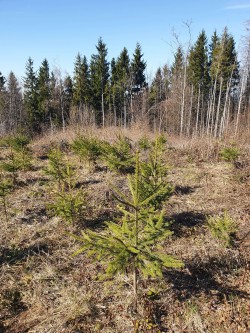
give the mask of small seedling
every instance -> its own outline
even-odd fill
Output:
[[[8,222],[7,202],[7,195],[11,192],[13,185],[12,181],[7,178],[2,175],[4,174],[0,174],[0,197],[3,205],[5,217],[6,222]]]
[[[238,158],[240,154],[240,152],[238,148],[236,147],[226,147],[220,150],[220,155],[223,160],[229,162],[235,162]]]
[[[140,138],[138,142],[138,146],[140,150],[144,150],[145,151],[151,148],[152,144],[148,138],[147,136],[144,136]]]
[[[233,219],[228,215],[227,211],[225,211],[223,216],[208,217],[207,224],[210,231],[213,237],[219,240],[224,247],[229,248],[227,247],[232,247],[234,242],[236,231],[237,233],[237,225]]]
[[[81,161],[83,161],[88,164],[89,169],[93,169],[96,165],[98,160],[101,156],[103,152],[103,142],[100,140],[94,137],[90,137],[90,138],[82,136],[73,141],[72,147],[73,151],[80,157]]]
[[[103,161],[107,164],[108,168],[113,171],[124,174],[129,173],[133,173],[135,169],[135,160],[131,145],[130,140],[126,137],[119,135],[115,143],[111,145],[112,144],[105,144],[103,147],[103,152],[102,157]]]
[[[48,205],[48,208],[52,211],[54,215],[62,217],[62,218],[68,222],[73,225],[75,225],[78,220],[82,215],[86,207],[86,201],[85,199],[86,195],[82,190],[78,190],[74,191],[71,189],[70,191],[64,192],[58,192],[60,191],[54,192],[53,201],[53,203]]]

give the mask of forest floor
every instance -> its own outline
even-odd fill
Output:
[[[240,152],[239,157],[235,163],[224,161],[219,157],[220,148],[232,143],[205,139],[195,140],[168,138],[165,156],[169,168],[168,180],[173,186],[174,192],[164,204],[166,219],[171,221],[170,228],[174,233],[164,243],[164,250],[184,262],[185,266],[179,269],[166,269],[162,279],[139,280],[139,320],[131,308],[133,297],[132,276],[121,274],[107,281],[100,281],[97,277],[102,268],[101,264],[93,261],[83,253],[76,256],[71,255],[82,246],[68,234],[80,234],[80,230],[86,228],[103,229],[103,222],[111,220],[117,215],[117,204],[110,194],[110,182],[126,191],[126,175],[119,175],[102,166],[90,172],[79,160],[67,145],[74,139],[74,135],[60,133],[53,136],[34,140],[29,146],[32,152],[32,169],[28,171],[19,171],[15,188],[7,197],[7,206],[8,222],[5,218],[4,207],[0,201],[1,232],[0,238],[0,333],[92,333],[96,332],[111,333],[141,332],[196,333],[243,333],[250,332],[250,275],[249,265],[250,235],[250,149],[249,142],[242,142],[237,146]],[[48,163],[48,154],[50,147],[61,145],[65,155],[78,169],[78,185],[86,192],[87,206],[82,220],[74,226],[67,224],[62,218],[52,215],[48,208],[55,185],[50,177],[44,173],[44,168]],[[221,216],[226,211],[237,227],[233,246],[227,248],[212,236],[207,226],[208,216]],[[7,148],[0,148],[0,160],[4,161],[8,153]],[[110,139],[111,130],[97,134],[102,138]],[[126,133],[130,138],[133,146],[140,137]]]

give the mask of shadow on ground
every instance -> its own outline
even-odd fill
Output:
[[[246,264],[244,259],[236,256],[233,258],[231,254],[225,255],[225,254],[218,257],[212,257],[202,263],[201,259],[196,259],[185,265],[186,269],[182,271],[174,271],[174,270],[166,272],[165,277],[166,281],[172,284],[172,288],[176,292],[177,298],[181,301],[185,301],[195,296],[198,296],[202,294],[215,295],[218,300],[221,301],[226,298],[227,299],[234,296],[250,299],[250,295],[246,292],[241,290],[240,287],[232,287],[227,285],[227,276],[233,273],[239,269],[244,268]]]
[[[208,214],[203,213],[194,211],[183,211],[185,212],[175,213],[168,217],[167,221],[171,221],[171,229],[176,237],[180,237],[185,236],[188,230],[189,232],[193,229],[192,228],[203,226],[206,222],[207,216]]]
[[[40,243],[26,248],[4,248],[0,249],[0,265],[5,264],[13,265],[19,262],[25,261],[28,257],[38,255],[42,255],[47,254],[51,251],[49,251],[49,247],[48,245],[44,243]]]

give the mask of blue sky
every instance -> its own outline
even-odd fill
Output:
[[[1,39],[0,70],[6,77],[12,69],[19,79],[24,75],[26,62],[29,56],[34,60],[34,68],[38,69],[43,59],[47,57],[51,70],[55,67],[60,68],[63,76],[67,73],[72,74],[75,58],[78,52],[90,59],[91,54],[96,52],[95,46],[100,36],[107,45],[109,60],[113,57],[117,57],[125,45],[132,57],[137,41],[141,44],[143,53],[148,66],[147,73],[152,76],[157,68],[167,63],[171,63],[176,46],[174,42],[173,29],[179,36],[180,42],[184,44],[189,40],[188,30],[183,22],[190,22],[192,42],[194,43],[200,31],[205,28],[209,40],[215,28],[220,34],[224,27],[228,26],[229,31],[235,38],[238,47],[241,36],[246,35],[245,22],[250,19],[250,0],[164,0],[128,0],[124,1],[114,0],[14,0],[0,0],[0,33]]]

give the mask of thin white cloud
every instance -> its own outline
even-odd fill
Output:
[[[234,10],[245,9],[250,8],[250,3],[246,4],[240,4],[228,6],[227,6],[223,9],[230,10]]]

